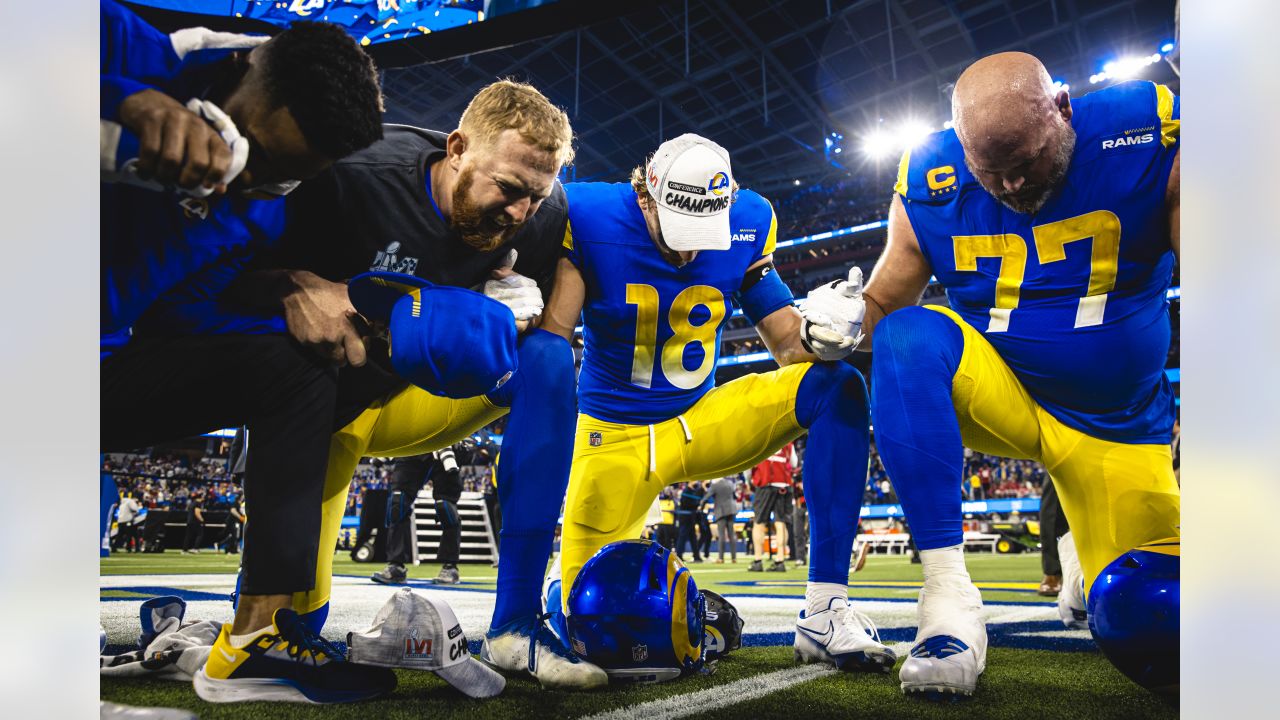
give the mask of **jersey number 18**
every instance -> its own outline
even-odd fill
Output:
[[[668,315],[668,323],[674,334],[664,342],[661,349],[661,371],[671,385],[683,389],[693,389],[702,384],[714,368],[716,357],[716,341],[718,328],[725,315],[726,305],[723,294],[716,288],[704,285],[694,285],[683,290],[673,299]],[[640,387],[651,388],[655,362],[658,351],[657,342],[660,303],[658,289],[648,284],[627,284],[626,289],[626,303],[636,306],[636,327],[631,382]],[[698,343],[703,351],[701,363],[691,370],[685,368],[684,355],[687,345]],[[706,321],[696,325],[691,322],[692,311],[699,305],[706,306],[711,314]]]

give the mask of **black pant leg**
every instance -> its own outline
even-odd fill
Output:
[[[412,563],[412,551],[416,536],[412,515],[414,503],[424,484],[431,462],[430,454],[397,460],[388,482],[389,490],[386,524],[388,564],[408,565]]]
[[[320,528],[323,487],[336,403],[337,375],[334,367],[310,355],[288,337],[276,335],[225,335],[137,339],[101,364],[101,442],[104,450],[129,450],[243,424],[249,427],[253,439],[248,450],[245,486],[246,510],[256,521],[246,528],[241,588],[244,595],[285,594],[313,588]]]
[[[1043,574],[1047,575],[1062,576],[1057,540],[1070,530],[1053,482],[1046,479],[1042,488],[1040,514],[1041,561]]]
[[[437,521],[441,529],[441,539],[436,559],[443,564],[457,564],[460,556],[461,522],[457,505],[461,497],[462,487],[460,472],[456,470],[441,472],[432,477],[432,481]]]

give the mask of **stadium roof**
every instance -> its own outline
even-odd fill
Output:
[[[636,11],[502,49],[384,72],[389,120],[450,130],[473,92],[499,76],[529,80],[570,113],[578,138],[578,158],[572,171],[576,179],[619,179],[666,138],[694,130],[723,144],[732,152],[735,172],[747,185],[771,193],[801,180],[806,184],[864,169],[855,138],[878,125],[915,118],[936,129],[947,117],[951,83],[975,57],[1006,50],[1026,51],[1041,57],[1055,78],[1071,84],[1073,96],[1090,90],[1088,79],[1108,58],[1150,54],[1174,35],[1174,0],[792,0],[786,1],[670,0],[636,4]],[[824,140],[833,131],[844,134],[847,151],[837,157],[824,152]],[[1146,76],[1168,82],[1173,75],[1161,64]]]

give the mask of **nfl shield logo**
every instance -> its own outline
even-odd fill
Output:
[[[589,432],[589,445],[593,447],[598,447],[602,445],[602,432]]]
[[[643,662],[647,660],[648,654],[647,645],[639,645],[633,646],[633,661],[638,662]]]

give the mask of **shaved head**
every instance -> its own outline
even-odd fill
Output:
[[[987,191],[1016,212],[1035,213],[1049,200],[1065,176],[1074,147],[1075,135],[1070,125],[1071,107],[1066,91],[1055,91],[1051,77],[1041,62],[1030,54],[1009,52],[982,58],[967,68],[957,81],[952,100],[953,124],[965,152],[966,164]]]

